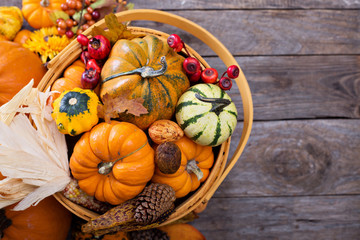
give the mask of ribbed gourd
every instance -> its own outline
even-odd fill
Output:
[[[215,84],[196,84],[186,91],[180,98],[176,107],[176,119],[179,125],[184,131],[185,135],[200,145],[217,146],[221,144],[231,136],[237,124],[237,110],[235,105],[227,93]]]
[[[143,131],[133,124],[125,122],[111,121],[111,124],[103,122],[98,124],[89,131],[83,134],[80,139],[76,144],[72,155],[70,159],[70,167],[72,175],[77,179],[80,187],[83,191],[101,201],[109,203],[113,205],[117,205],[133,198],[143,190],[147,183],[152,177],[154,173],[154,151],[150,146],[146,135]]]
[[[100,95],[101,99],[106,94],[113,96],[121,95],[124,93],[129,93],[129,99],[133,99],[140,98],[144,100],[143,105],[148,110],[148,114],[143,114],[137,117],[131,114],[122,113],[119,117],[121,120],[133,123],[142,129],[149,127],[155,121],[159,119],[169,119],[173,116],[178,98],[188,89],[190,84],[182,65],[184,58],[178,54],[171,48],[167,44],[166,40],[152,35],[148,35],[143,38],[137,38],[130,40],[124,39],[118,40],[112,49],[108,59],[101,70],[102,84]]]

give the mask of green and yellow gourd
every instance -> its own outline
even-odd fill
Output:
[[[60,96],[53,102],[53,111],[51,115],[56,122],[58,129],[61,133],[68,134],[74,136],[86,131],[89,131],[93,126],[97,124],[99,119],[97,113],[97,108],[99,103],[99,99],[97,95],[91,90],[78,88],[74,88],[74,89],[62,92]]]
[[[179,125],[184,131],[185,135],[200,145],[213,146],[218,146],[228,139],[232,135],[237,123],[237,110],[235,105],[227,93],[215,84],[196,84],[186,91],[180,98],[177,104],[175,116]]]
[[[161,119],[170,119],[174,113],[176,104],[180,96],[189,88],[190,84],[182,65],[184,58],[178,54],[171,48],[167,44],[166,40],[152,35],[148,35],[143,38],[137,38],[130,40],[124,39],[118,40],[112,49],[108,59],[101,70],[102,84],[100,94],[101,99],[106,93],[116,97],[125,93],[129,93],[129,99],[142,98],[144,106],[149,112],[138,117],[131,114],[123,113],[119,115],[119,120],[130,122],[135,124],[142,129],[149,127],[154,121]]]

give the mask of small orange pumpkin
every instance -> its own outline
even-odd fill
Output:
[[[81,79],[82,74],[85,70],[85,66],[84,64],[80,65],[81,64],[77,62],[79,61],[75,61],[74,63],[67,68],[66,68],[62,77],[54,81],[54,82],[51,88],[52,91],[56,91],[59,93],[53,93],[53,96],[52,94],[54,100],[59,97],[62,92],[67,90],[71,90],[75,88],[82,88]]]
[[[26,19],[30,26],[36,29],[39,29],[43,27],[49,27],[54,25],[49,16],[50,13],[55,10],[61,10],[61,4],[65,3],[67,1],[65,0],[23,0],[22,3],[22,12],[25,19]]]
[[[42,64],[40,58],[34,53],[17,43],[9,41],[1,41],[0,44],[0,106],[8,101],[26,85],[30,82],[31,79],[34,79],[34,86],[35,88],[46,72],[46,68]]]
[[[70,159],[70,168],[73,175],[77,180],[81,189],[91,196],[95,196],[96,199],[115,205],[119,204],[133,198],[141,192],[151,178],[154,172],[154,151],[149,145],[146,134],[134,124],[123,122],[112,121],[110,124],[104,122],[97,125],[83,135],[76,144],[72,155]]]
[[[12,211],[13,205],[4,208],[5,215],[1,215],[4,221],[7,219],[11,221],[10,225],[2,231],[3,235],[2,240],[13,240],[17,239],[38,240],[46,240],[50,239],[57,240],[65,240],[70,229],[72,216],[70,212],[65,208],[52,196],[50,196],[42,200],[38,205],[30,207],[22,211]]]
[[[185,136],[179,140],[174,142],[181,150],[181,164],[179,169],[175,173],[171,174],[164,174],[156,167],[155,173],[152,179],[153,182],[161,183],[170,185],[176,192],[175,196],[178,198],[184,197],[185,196],[192,191],[196,190],[200,185],[200,183],[205,181],[210,173],[210,169],[214,162],[214,155],[211,146],[204,146],[197,144]]]
[[[29,39],[32,32],[31,31],[26,29],[23,29],[19,31],[16,35],[13,41],[22,45],[28,40],[26,39]]]

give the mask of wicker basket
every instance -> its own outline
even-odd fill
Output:
[[[170,216],[162,225],[166,225],[182,218],[193,211],[200,212],[205,209],[206,205],[216,190],[235,164],[240,156],[244,148],[249,137],[252,125],[253,115],[253,110],[251,94],[248,84],[241,70],[239,77],[235,80],[242,98],[243,106],[244,118],[241,138],[233,155],[227,164],[230,145],[230,138],[220,146],[218,155],[214,165],[208,178],[200,187],[197,191],[191,194],[185,201],[180,204]],[[137,10],[130,10],[118,13],[116,15],[119,21],[123,22],[139,20],[144,20],[158,22],[172,25],[189,33],[201,40],[207,45],[219,56],[226,66],[234,65],[238,65],[235,59],[222,43],[207,31],[198,25],[184,18],[169,13],[156,10],[147,10],[139,9]],[[57,56],[49,63],[47,72],[38,86],[39,90],[43,91],[52,85],[54,81],[60,77],[66,67],[68,66],[80,56],[81,52],[80,45],[74,40]],[[68,209],[73,213],[83,219],[88,220],[99,215],[68,200],[62,194],[58,193],[54,197]],[[166,39],[170,35],[152,29],[135,27],[128,27],[134,33],[139,33],[152,34]],[[189,47],[188,48],[190,53],[199,59],[200,63],[205,67],[209,67],[202,57]],[[102,28],[106,27],[104,19],[94,25]],[[90,35],[92,27],[84,32],[85,35]]]

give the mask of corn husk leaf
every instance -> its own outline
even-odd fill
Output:
[[[0,208],[7,206],[15,202],[22,201],[15,206],[14,210],[23,210],[32,205],[35,205],[43,199],[59,191],[63,190],[70,181],[70,175],[67,154],[67,148],[64,135],[58,131],[55,122],[51,117],[51,107],[45,103],[50,95],[49,90],[44,93],[32,88],[33,80],[28,85],[23,88],[13,99],[6,104],[0,107],[0,119],[5,121],[0,121],[0,173],[7,178],[0,181]]]

